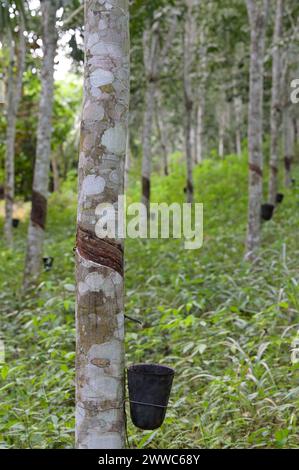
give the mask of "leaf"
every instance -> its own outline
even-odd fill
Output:
[[[65,284],[64,287],[64,289],[70,292],[75,292],[75,289],[76,291],[75,285],[68,283],[70,284]]]

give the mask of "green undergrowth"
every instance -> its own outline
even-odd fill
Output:
[[[126,320],[126,365],[138,362],[157,362],[174,367],[176,373],[167,416],[162,428],[152,432],[143,432],[128,424],[129,446],[140,448],[298,448],[298,412],[299,398],[298,365],[292,364],[291,350],[299,328],[298,301],[299,288],[298,261],[299,248],[298,229],[299,187],[285,191],[285,200],[276,210],[273,221],[263,224],[260,258],[252,265],[243,261],[247,203],[247,164],[245,155],[240,159],[231,155],[223,161],[207,161],[193,172],[197,202],[204,203],[204,244],[200,250],[184,250],[184,240],[126,240],[126,310],[128,315],[139,320],[142,324]],[[0,447],[65,448],[74,446],[74,259],[73,255],[76,207],[75,183],[73,178],[64,185],[62,192],[51,196],[45,254],[55,257],[53,269],[42,274],[39,286],[24,299],[20,296],[27,226],[24,221],[15,232],[15,249],[9,252],[1,243],[0,279],[1,330],[6,352],[6,361],[0,372]],[[179,153],[171,161],[172,173],[169,177],[153,176],[152,197],[154,202],[184,202],[184,162]],[[140,187],[133,172],[128,201],[139,201]]]

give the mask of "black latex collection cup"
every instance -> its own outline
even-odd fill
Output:
[[[13,228],[17,228],[19,225],[20,220],[16,218],[13,218],[12,220],[12,224]]]
[[[262,220],[267,221],[271,220],[273,216],[274,209],[274,205],[270,204],[263,204],[261,207],[261,214]]]
[[[174,370],[169,367],[153,364],[140,364],[138,365],[133,365],[128,368],[128,385],[131,417],[133,424],[137,427],[144,430],[151,430],[159,428],[163,423],[165,416],[172,385],[174,374]]]
[[[44,257],[43,260],[44,269],[46,270],[50,270],[51,269],[53,265],[54,259],[53,257]]]

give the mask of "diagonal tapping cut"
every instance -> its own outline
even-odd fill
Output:
[[[81,257],[103,266],[109,267],[123,276],[123,247],[115,241],[111,239],[101,239],[97,237],[95,233],[82,227],[81,225],[78,225],[77,232],[76,248]]]

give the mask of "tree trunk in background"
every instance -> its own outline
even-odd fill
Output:
[[[130,136],[129,131],[127,132],[126,149],[125,163],[124,182],[124,192],[126,193],[128,186],[129,180],[129,176],[131,164],[131,157],[130,140]]]
[[[31,215],[28,232],[26,257],[24,279],[24,288],[27,289],[32,283],[39,273],[41,261],[45,227],[47,212],[47,205],[49,178],[50,159],[51,147],[51,134],[52,128],[51,124],[53,101],[54,75],[54,60],[56,52],[57,43],[56,20],[56,11],[59,3],[55,0],[51,1],[42,0],[41,4],[43,32],[42,34],[43,42],[43,58],[41,74],[41,91],[38,120],[36,156],[34,172]]]
[[[154,78],[152,78],[147,80],[146,90],[145,95],[145,106],[143,127],[142,150],[143,148],[142,159],[142,202],[145,206],[148,214],[149,213],[150,197],[151,172],[152,164],[152,157],[151,153],[152,141],[152,132],[154,113],[155,101],[155,97],[156,83]]]
[[[234,96],[234,100],[233,101],[234,105],[235,117],[236,127],[235,136],[236,148],[236,152],[238,156],[241,156],[242,152],[242,137],[241,133],[242,125],[242,107],[243,109],[242,102],[242,98],[239,96]]]
[[[24,32],[24,22],[21,14],[20,16],[18,52],[17,57],[17,71],[15,76],[13,68],[14,68],[15,45],[10,33],[9,36],[9,42],[10,54],[7,85],[8,89],[7,125],[6,138],[5,174],[5,221],[4,230],[6,242],[8,246],[12,247],[13,239],[12,230],[13,208],[15,189],[15,147],[16,125],[17,114],[22,94],[22,82],[25,65],[25,56],[26,50]]]
[[[166,177],[169,173],[168,164],[168,152],[167,137],[165,127],[165,119],[163,111],[163,104],[161,98],[160,93],[157,93],[156,106],[156,122],[158,137],[160,142],[163,160],[163,173]]]
[[[143,43],[144,65],[146,79],[145,106],[143,127],[142,146],[143,151],[142,160],[142,203],[146,206],[148,216],[149,213],[151,186],[151,177],[152,157],[151,152],[152,142],[151,144],[153,122],[154,118],[155,98],[156,89],[161,70],[163,66],[176,32],[177,22],[176,13],[171,20],[163,47],[161,49],[161,42],[159,36],[159,31],[160,25],[158,20],[150,28],[145,30],[143,36]]]
[[[294,142],[296,143],[298,142],[299,130],[298,126],[299,122],[297,118],[295,116],[293,119],[294,135]]]
[[[142,202],[145,206],[149,215],[151,174],[152,164],[152,156],[151,152],[152,144],[152,132],[155,104],[155,96],[158,77],[157,65],[158,55],[158,34],[157,27],[155,24],[152,28],[144,31],[143,38],[144,65],[146,77],[145,106],[143,126],[142,147]]]
[[[194,97],[192,91],[191,71],[193,59],[193,53],[195,41],[195,32],[196,34],[194,13],[193,9],[194,5],[194,0],[186,0],[187,11],[186,12],[184,35],[184,93],[185,115],[185,142],[186,164],[186,188],[187,202],[192,204],[194,191],[193,182],[192,133]]]
[[[123,241],[117,238],[99,238],[95,232],[96,215],[99,204],[112,204],[117,208],[116,215],[122,209],[118,205],[118,197],[123,194],[129,99],[129,9],[128,0],[109,0],[104,9],[98,0],[86,0],[85,5],[85,72],[83,114],[82,118],[79,169],[79,191],[76,259],[77,271],[77,304],[76,323],[77,327],[76,386],[76,447],[82,449],[116,449],[123,448],[125,444],[124,401],[124,318]]]
[[[203,160],[206,149],[205,146],[205,135],[204,120],[206,104],[206,86],[208,77],[207,68],[207,51],[205,31],[203,26],[200,26],[200,49],[199,68],[200,82],[198,90],[198,101],[196,121],[196,127],[197,131],[196,140],[196,163],[200,164]]]
[[[205,103],[205,98],[204,93],[200,98],[197,113],[197,148],[196,161],[198,164],[202,163],[203,159],[204,159],[205,147],[205,138],[204,125]]]
[[[274,205],[276,204],[276,197],[278,190],[279,153],[279,136],[281,124],[281,90],[280,90],[282,66],[281,59],[281,51],[280,42],[282,38],[283,3],[283,0],[276,0],[276,11],[275,26],[273,40],[273,45],[272,78],[271,118],[271,130],[270,165],[269,188],[269,202]]]
[[[284,144],[284,156],[285,178],[285,187],[290,187],[292,178],[291,175],[292,165],[294,157],[294,145],[295,133],[293,120],[290,107],[291,106],[287,106],[284,111],[283,120]]]
[[[56,155],[53,154],[51,157],[51,164],[53,180],[53,188],[54,192],[58,192],[60,187],[60,183],[59,172]]]
[[[226,116],[225,111],[226,110],[222,109],[220,114],[219,123],[219,131],[218,150],[219,157],[223,159],[224,157],[224,141],[226,125]]]
[[[248,222],[246,246],[246,259],[253,260],[256,256],[257,251],[260,245],[261,212],[263,177],[263,155],[262,151],[263,131],[263,94],[264,72],[265,35],[268,4],[268,0],[247,0],[247,6],[250,23],[251,36],[250,73],[250,89],[249,106],[248,129],[249,163],[249,192],[248,215]]]
[[[193,163],[195,165],[197,164],[197,160],[198,142],[198,103],[195,101],[193,108],[193,124],[191,132],[192,153]]]
[[[222,85],[220,92],[219,100],[217,108],[218,120],[218,154],[223,160],[225,152],[224,145],[225,134],[228,122],[228,109],[225,90],[224,89]]]

